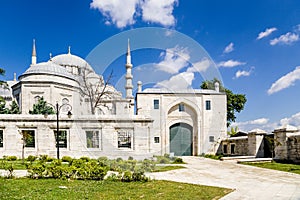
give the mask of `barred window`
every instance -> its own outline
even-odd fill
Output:
[[[211,110],[211,102],[212,101],[208,100],[206,102],[206,110]]]
[[[156,99],[152,102],[154,102],[154,109],[159,109],[159,101],[160,100]]]
[[[22,140],[24,141],[25,147],[28,147],[35,148],[35,130],[21,130],[22,136]]]
[[[65,130],[59,130],[58,141],[60,149],[61,148],[67,148],[67,131]],[[57,141],[56,140],[56,135],[57,131],[55,129],[54,134],[56,143]],[[57,142],[56,144],[55,146],[57,147]]]
[[[179,112],[181,112],[185,111],[185,109],[184,104],[180,103],[182,104],[179,104]]]
[[[86,140],[87,148],[98,148],[100,147],[99,142],[99,131],[97,130],[89,130],[87,131],[86,132]]]
[[[132,130],[119,130],[117,131],[118,135],[118,148],[131,148],[132,146]]]

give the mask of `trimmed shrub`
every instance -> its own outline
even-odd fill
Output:
[[[79,159],[82,160],[85,162],[89,162],[91,160],[89,159],[91,158],[87,157],[84,156]]]
[[[10,161],[16,161],[17,160],[17,156],[9,156],[5,158],[7,159],[5,160]]]
[[[65,162],[72,163],[72,159],[73,160],[70,156],[64,156],[61,158],[62,162]]]
[[[173,160],[173,164],[184,164],[183,159],[181,158],[176,157],[174,161]]]
[[[30,155],[25,159],[30,162],[34,162],[37,158],[37,156]]]
[[[129,182],[133,181],[132,174],[132,172],[130,171],[125,171],[123,174],[122,178],[121,179],[122,182]]]

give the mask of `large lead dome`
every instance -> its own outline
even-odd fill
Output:
[[[90,71],[94,71],[90,65],[83,59],[78,56],[74,55],[73,56],[70,52],[66,54],[61,54],[54,57],[50,59],[52,62],[59,65],[68,68],[66,69],[72,68],[76,68],[80,71],[81,70],[86,69]]]

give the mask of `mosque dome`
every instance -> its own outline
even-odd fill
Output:
[[[56,64],[51,61],[47,61],[49,62],[43,62],[36,64],[30,66],[19,78],[20,79],[21,79],[26,76],[31,75],[43,74],[59,76],[67,78],[74,80],[76,80],[76,78],[72,73],[68,72],[66,68],[57,64]]]
[[[80,69],[80,70],[85,69],[89,70],[90,71],[94,71],[90,65],[83,59],[78,56],[74,55],[71,54],[69,50],[69,53],[65,54],[61,54],[54,57],[50,59],[52,62],[56,64],[67,68],[70,67],[74,67]]]

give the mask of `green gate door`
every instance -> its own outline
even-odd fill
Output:
[[[191,156],[192,154],[192,149],[193,145],[192,138],[192,128],[190,125],[183,123],[179,123],[172,125],[170,128],[170,153],[172,153],[173,152],[175,156]]]

